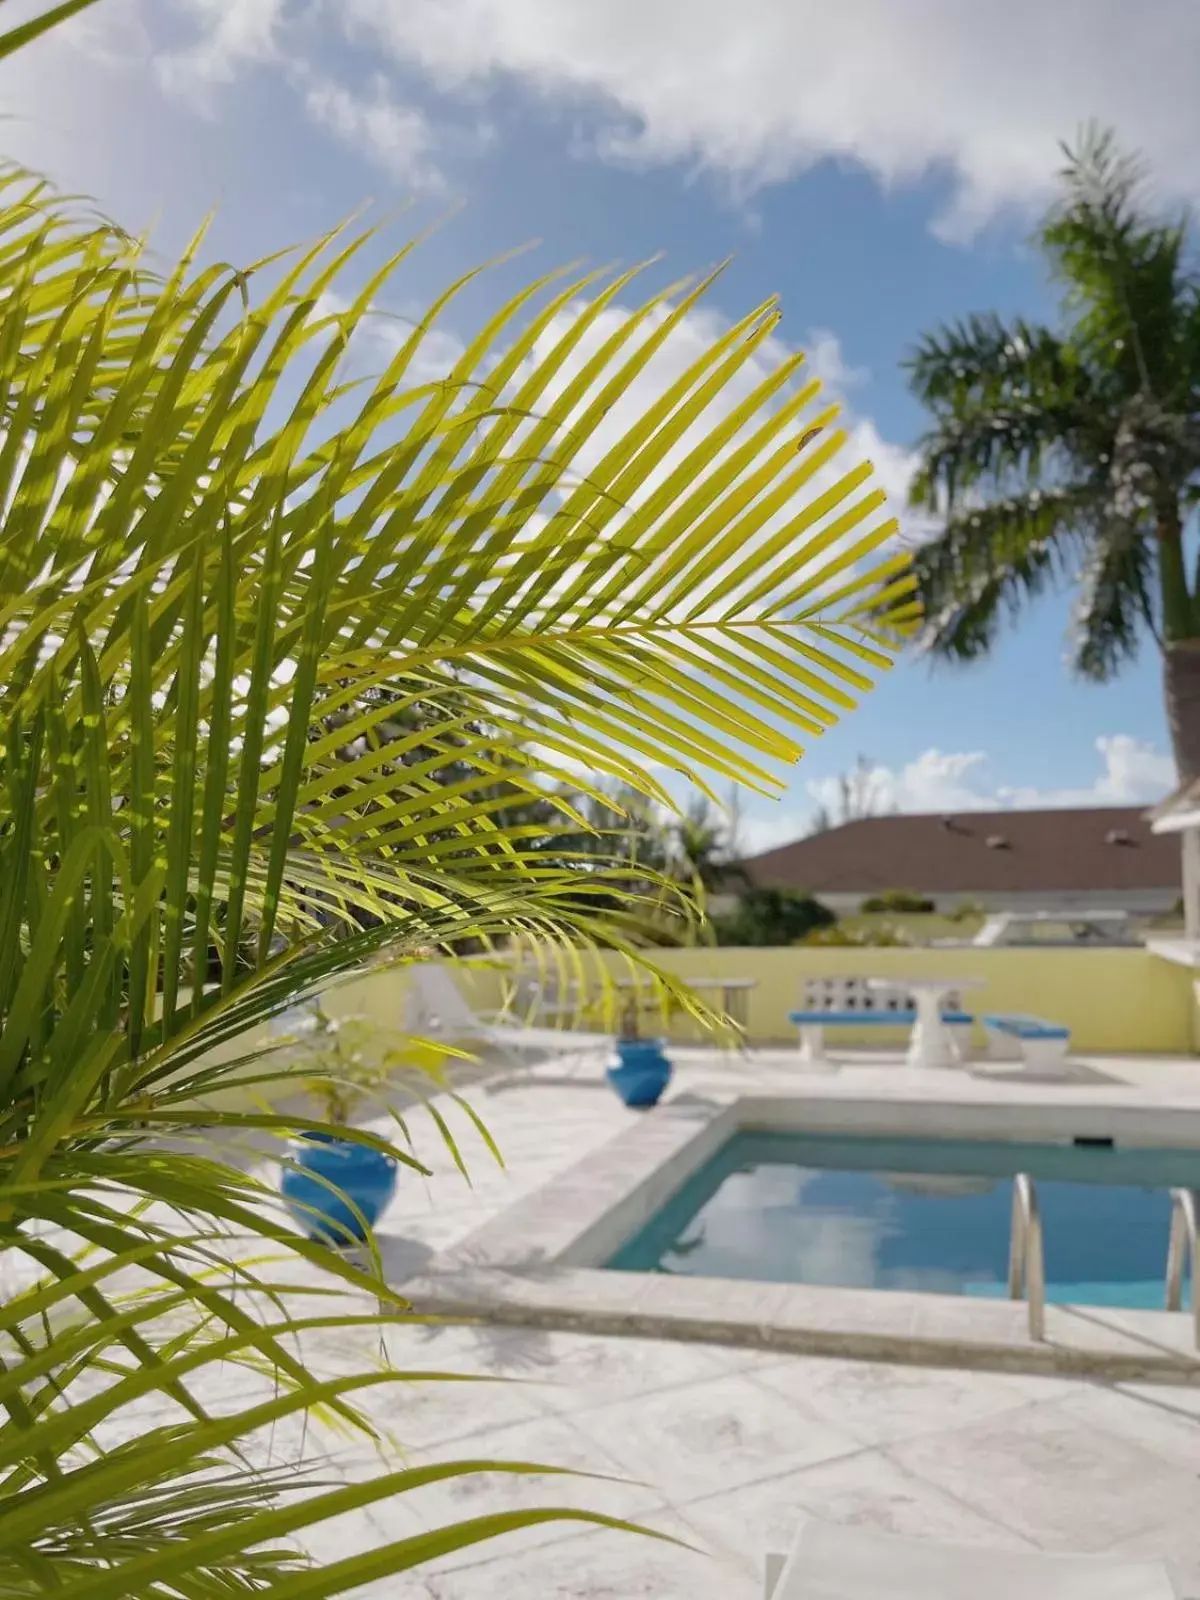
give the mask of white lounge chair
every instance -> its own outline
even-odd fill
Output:
[[[766,1600],[1179,1600],[1180,1593],[1165,1562],[1148,1559],[1046,1554],[912,1541],[852,1526],[841,1526],[806,1520],[790,1554],[767,1556]]]
[[[525,1052],[562,1056],[603,1049],[612,1042],[607,1034],[528,1026],[505,1012],[477,1014],[447,968],[438,962],[422,962],[410,969],[403,1013],[404,1031],[416,1037],[465,1046],[483,1044],[519,1060]]]

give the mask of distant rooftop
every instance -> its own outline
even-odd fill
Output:
[[[1153,832],[1144,807],[1099,808],[885,815],[856,820],[763,853],[745,862],[751,877],[759,886],[804,889],[816,894],[872,894],[902,887],[927,894],[1113,892],[1172,889],[1181,881],[1178,841]]]

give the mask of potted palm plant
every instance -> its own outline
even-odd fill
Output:
[[[316,1001],[293,1014],[295,1025],[288,1038],[302,1044],[307,1090],[315,1105],[317,1126],[301,1130],[281,1166],[281,1193],[290,1216],[308,1237],[344,1248],[361,1243],[393,1198],[397,1179],[397,1161],[382,1144],[360,1130],[352,1130],[352,1119],[370,1095],[384,1084],[393,1063],[362,1018],[337,1019],[328,1015]]]
[[[881,562],[810,621],[790,618],[802,563],[820,583],[829,552],[817,539],[766,557],[744,522],[747,484],[797,514],[806,502],[795,456],[820,434],[773,400],[803,359],[798,351],[754,391],[755,442],[714,488],[706,467],[725,439],[726,409],[695,413],[754,374],[780,315],[772,301],[715,341],[642,414],[636,385],[654,344],[627,345],[640,327],[664,338],[704,285],[659,323],[663,292],[626,314],[594,276],[522,288],[436,383],[418,381],[443,295],[369,384],[348,383],[342,358],[387,294],[385,276],[349,278],[374,232],[272,255],[251,272],[185,258],[156,273],[139,240],[9,167],[0,201],[0,417],[7,443],[0,517],[0,1079],[5,1441],[0,1471],[0,1592],[328,1595],[411,1582],[414,1567],[528,1522],[612,1520],[565,1508],[476,1518],[389,1543],[306,1571],[309,1530],[420,1486],[409,1462],[344,1479],[309,1449],[313,1429],[296,1428],[295,1457],[263,1472],[260,1443],[313,1416],[383,1444],[379,1385],[448,1379],[357,1358],[384,1316],[411,1311],[375,1256],[364,1261],[295,1232],[260,1173],[230,1151],[319,1123],[277,1111],[303,1064],[270,1059],[260,1036],[284,997],[360,977],[378,955],[400,970],[425,955],[491,946],[531,927],[570,950],[624,949],[638,966],[643,896],[620,871],[567,844],[548,863],[516,807],[602,762],[654,794],[646,751],[678,773],[758,775],[798,757],[814,693],[831,724],[846,701],[832,647],[867,670],[888,664],[874,623],[902,592],[885,522],[858,469],[841,480],[840,529],[859,523]],[[697,633],[674,598],[712,554],[721,617]],[[307,1076],[363,1086],[349,1027]],[[89,1],[64,0],[0,36],[0,59]],[[611,314],[623,328],[564,390],[561,365]],[[637,494],[686,431],[690,442],[665,506]],[[580,478],[577,458],[627,398],[639,412]],[[301,1143],[386,1150],[385,1140],[342,1122]],[[754,719],[740,686],[779,682],[774,723]],[[731,700],[691,691],[711,653]],[[436,1469],[460,1483],[487,1470],[474,1456]],[[330,1379],[323,1354],[336,1329],[346,1357]],[[784,627],[821,647],[780,650]],[[809,458],[823,470],[838,436]],[[466,1099],[455,1107],[489,1141]],[[391,1160],[425,1170],[398,1144]],[[457,1163],[453,1132],[433,1120]],[[409,1041],[399,1064],[420,1071]]]

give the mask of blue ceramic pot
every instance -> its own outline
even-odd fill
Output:
[[[608,1080],[625,1104],[636,1109],[650,1108],[657,1103],[671,1078],[672,1068],[659,1040],[619,1040],[615,1041],[615,1062],[607,1070]]]
[[[374,1149],[322,1133],[303,1133],[293,1148],[291,1164],[282,1169],[281,1190],[287,1208],[294,1221],[312,1239],[339,1247],[364,1239],[367,1226],[373,1226],[394,1195],[397,1177],[395,1160]]]

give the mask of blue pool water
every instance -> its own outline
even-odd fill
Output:
[[[607,1265],[615,1270],[992,1296],[1005,1295],[1014,1173],[1027,1171],[1036,1181],[1043,1223],[1048,1298],[1058,1302],[1162,1309],[1172,1187],[1200,1188],[1200,1152],[998,1142],[834,1137],[746,1131],[734,1136]]]

